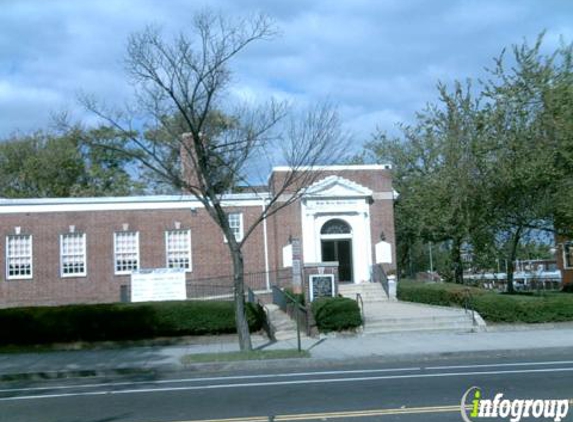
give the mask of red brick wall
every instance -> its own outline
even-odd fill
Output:
[[[562,284],[568,284],[573,283],[573,268],[569,269],[565,269],[564,267],[563,252],[563,248],[558,248],[556,253],[557,263],[558,266],[561,271],[562,277]],[[568,240],[568,239],[561,237],[557,237],[556,241],[558,245],[562,244]]]
[[[233,271],[228,249],[220,230],[203,208],[197,208],[195,213],[188,209],[93,211],[35,212],[30,207],[30,212],[15,214],[0,214],[0,269],[5,274],[0,279],[0,307],[32,305],[51,305],[72,303],[119,302],[121,285],[129,285],[130,275],[114,275],[113,234],[127,224],[129,231],[138,231],[140,244],[140,268],[165,268],[165,231],[175,229],[175,222],[179,222],[181,229],[191,229],[192,257],[192,271],[186,276],[191,282],[206,278],[230,276]],[[296,202],[269,218],[267,222],[269,270],[274,271],[282,268],[282,248],[287,245],[291,236],[301,239],[301,202]],[[33,234],[33,279],[6,280],[5,270],[6,236],[14,233],[16,226],[21,228],[22,234]],[[69,225],[75,225],[75,233],[86,233],[87,247],[87,276],[61,278],[60,273],[60,234],[69,233]],[[390,171],[386,170],[345,170],[319,173],[318,181],[334,173],[371,189],[376,193],[388,193],[392,191]],[[380,233],[384,232],[387,241],[395,245],[393,217],[393,201],[389,199],[375,199],[370,208],[371,220],[372,246],[379,241]],[[262,223],[250,236],[243,249],[246,273],[261,273],[265,271],[265,259]],[[242,211],[245,233],[262,211],[261,205],[228,209],[228,211]],[[284,175],[276,172],[271,183]],[[260,277],[259,283],[263,283],[264,277]]]
[[[279,270],[283,268],[282,255],[282,251],[283,247],[289,244],[289,237],[302,239],[301,222],[301,206],[299,201],[298,201],[282,209],[270,217],[268,221],[269,251],[270,261],[270,268],[275,271]]]
[[[129,283],[130,275],[114,275],[113,232],[123,230],[123,224],[129,224],[129,231],[138,231],[140,246],[140,268],[161,268],[166,266],[165,245],[165,231],[175,229],[175,221],[180,222],[181,229],[191,229],[192,269],[186,278],[193,280],[204,278],[231,275],[233,271],[229,253],[221,231],[202,208],[194,215],[190,210],[171,209],[165,210],[109,211],[10,214],[0,217],[0,266],[4,272],[4,281],[0,283],[0,306],[49,305],[73,303],[111,302],[120,300],[120,285]],[[6,235],[14,234],[15,226],[21,227],[21,234],[33,234],[33,279],[5,280]],[[75,225],[75,233],[86,233],[87,265],[87,277],[60,277],[60,234],[69,233],[69,225]],[[265,271],[262,224],[249,237],[244,248],[245,270],[248,273]],[[229,209],[242,211],[245,231],[261,211],[261,207],[247,207],[242,209],[234,208]]]

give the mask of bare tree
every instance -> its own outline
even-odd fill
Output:
[[[158,30],[150,27],[129,37],[127,51],[127,69],[136,90],[136,106],[115,113],[86,96],[82,97],[83,104],[129,139],[119,149],[117,143],[105,146],[135,158],[159,179],[193,195],[199,200],[226,237],[233,265],[236,324],[241,351],[252,349],[245,310],[243,246],[258,225],[265,219],[300,198],[306,187],[313,183],[320,173],[313,170],[315,166],[329,164],[341,159],[348,138],[342,133],[336,112],[328,105],[320,105],[303,114],[295,114],[287,104],[271,101],[261,106],[235,104],[229,92],[231,80],[230,61],[252,43],[274,37],[275,29],[269,18],[263,15],[241,20],[230,20],[208,12],[197,15],[193,22],[193,36],[181,34],[171,42],[166,41]],[[236,240],[229,223],[227,212],[222,204],[223,195],[238,186],[254,192],[261,162],[268,168],[274,161],[291,168],[265,199],[266,207],[245,230],[242,240]]]

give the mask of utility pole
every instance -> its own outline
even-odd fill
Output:
[[[429,250],[430,268],[430,273],[432,273],[432,275],[434,271],[433,266],[432,246],[432,243],[430,240],[429,245]]]

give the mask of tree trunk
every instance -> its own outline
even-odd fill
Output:
[[[454,279],[455,283],[459,284],[463,284],[463,265],[461,251],[461,241],[457,238],[453,240],[451,256],[453,265]]]
[[[231,251],[233,261],[234,279],[234,293],[235,311],[236,327],[238,335],[240,348],[241,351],[248,351],[252,350],[252,346],[246,312],[245,299],[244,272],[243,254],[240,248],[232,248]]]
[[[513,294],[515,291],[513,283],[514,279],[514,263],[516,259],[517,252],[517,248],[520,240],[522,229],[520,226],[516,231],[514,235],[510,245],[510,249],[508,255],[508,263],[506,271],[507,286],[506,290],[508,294]]]

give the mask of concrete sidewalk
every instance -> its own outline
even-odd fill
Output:
[[[379,358],[391,361],[408,359],[412,360],[430,355],[461,353],[510,352],[533,350],[573,348],[573,325],[569,324],[550,326],[492,327],[489,332],[456,334],[450,333],[400,333],[373,335],[335,336],[324,336],[320,339],[303,339],[303,348],[310,351],[312,358],[288,360],[289,367],[322,364]],[[181,363],[181,358],[187,354],[228,352],[238,350],[236,339],[232,336],[205,338],[203,344],[164,346],[131,347],[111,349],[12,354],[0,354],[0,381],[87,376],[102,376],[135,373],[157,373],[184,370],[250,369],[267,367],[266,365],[278,366],[277,361],[258,361],[209,364],[196,364],[188,367]],[[296,340],[289,340],[272,343],[260,336],[253,336],[253,347],[268,349],[296,349]]]

